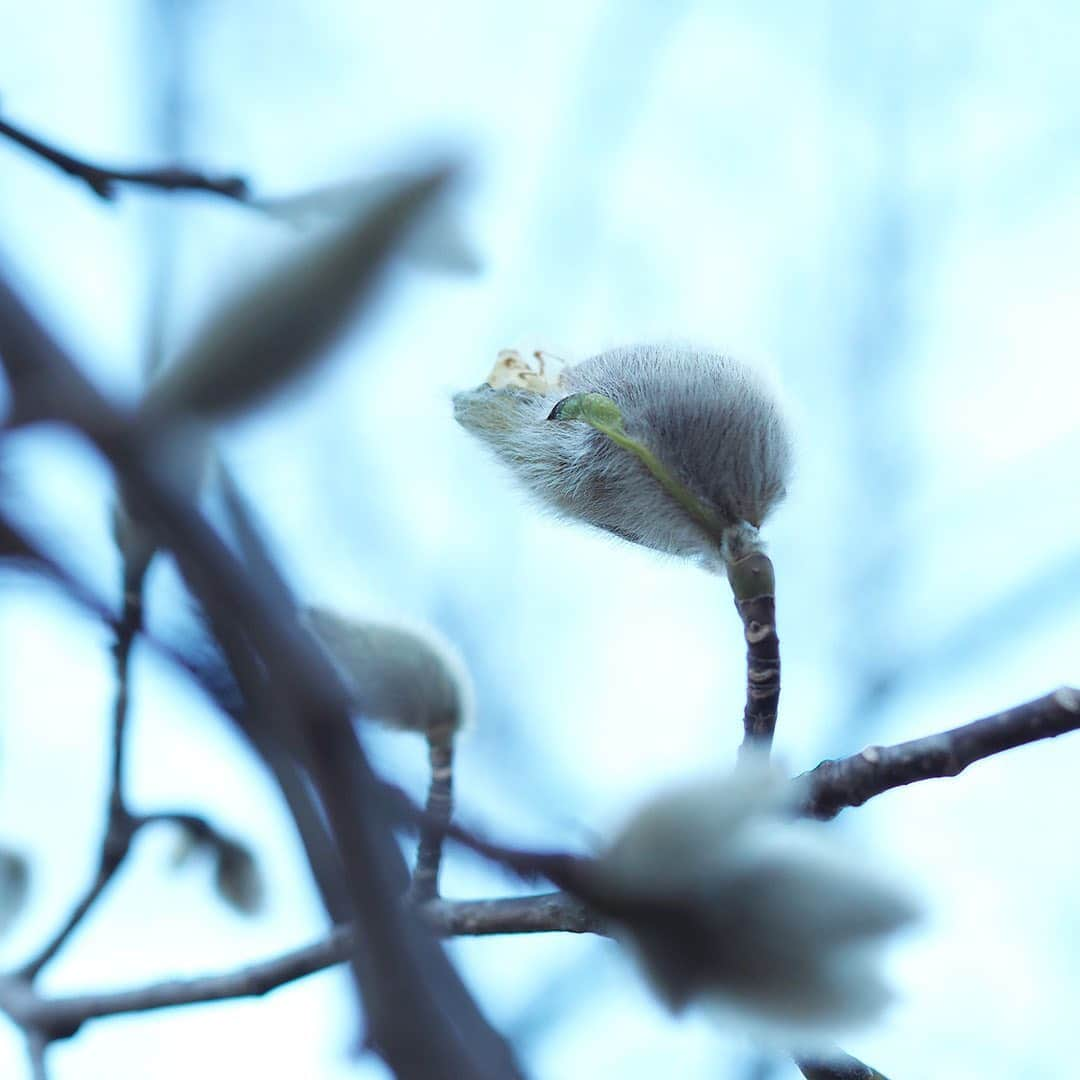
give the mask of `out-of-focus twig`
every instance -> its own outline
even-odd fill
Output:
[[[38,952],[20,970],[21,977],[32,982],[39,973],[59,952],[105,890],[126,857],[138,827],[136,820],[128,810],[123,797],[123,782],[126,728],[129,700],[129,663],[134,642],[142,624],[141,579],[137,590],[125,590],[123,614],[117,627],[113,648],[116,667],[116,690],[113,709],[110,751],[110,782],[105,830],[95,875],[88,888],[63,924]]]
[[[214,826],[198,815],[175,812],[167,814],[136,815],[128,808],[124,795],[126,736],[130,697],[130,660],[134,644],[142,629],[143,621],[142,593],[146,564],[142,562],[134,574],[129,572],[129,564],[125,561],[123,606],[121,617],[114,627],[115,633],[113,648],[116,672],[116,688],[112,716],[109,783],[105,829],[94,877],[64,922],[46,943],[19,970],[19,977],[31,983],[46,965],[58,954],[103,894],[123,863],[140,828],[155,821],[167,820],[182,821],[205,843],[220,848],[227,842]]]
[[[25,129],[0,118],[0,135],[6,138],[71,176],[85,183],[94,194],[107,201],[115,198],[117,185],[127,184],[169,191],[200,191],[236,201],[246,201],[249,196],[248,185],[243,178],[236,176],[211,177],[199,172],[176,166],[141,169],[117,169],[94,164],[70,154],[32,134]]]
[[[355,934],[350,926],[337,926],[322,940],[225,973],[190,978],[165,980],[130,989],[49,997],[14,979],[0,980],[0,1009],[27,1031],[42,1033],[47,1041],[72,1037],[88,1021],[111,1016],[262,995],[347,960],[355,944]],[[496,900],[462,901],[434,900],[419,907],[421,917],[436,932],[442,936],[512,934],[558,931],[575,933],[598,932],[600,923],[575,900],[560,892]]]
[[[364,1003],[370,1041],[399,1077],[500,1080],[520,1075],[510,1049],[486,1021],[438,946],[398,901],[397,890],[407,871],[379,808],[374,777],[350,723],[346,695],[335,670],[288,612],[256,588],[240,563],[161,466],[154,428],[134,425],[90,384],[5,282],[0,280],[0,348],[21,416],[57,420],[78,429],[94,443],[114,468],[138,515],[160,543],[173,551],[189,584],[200,601],[249,634],[281,708],[273,735],[292,751],[308,773],[341,858],[342,877],[355,915],[356,939],[351,965]],[[424,189],[421,185],[397,199],[420,198]],[[395,211],[388,205],[383,220]]]

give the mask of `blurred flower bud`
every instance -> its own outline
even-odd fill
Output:
[[[30,877],[30,867],[25,857],[16,851],[0,848],[0,933],[4,933],[22,911],[29,893]]]
[[[618,898],[612,910],[621,910],[621,935],[636,955],[659,996],[675,1011],[696,1000],[715,1007],[758,1037],[806,1047],[876,1017],[891,997],[878,970],[879,953],[888,936],[915,919],[916,907],[892,883],[842,851],[818,824],[791,820],[792,785],[752,758],[730,777],[693,784],[654,799],[634,817],[595,865],[596,879],[605,895]]]
[[[718,534],[752,525],[755,530],[784,494],[791,456],[789,438],[778,408],[758,378],[745,367],[719,354],[658,346],[628,346],[608,351],[553,375],[524,366],[516,353],[503,352],[486,384],[454,396],[455,417],[461,425],[491,447],[529,489],[556,511],[663,552],[718,560]],[[578,422],[589,410],[563,407],[586,396],[591,410],[626,434],[625,444],[615,441],[591,424]],[[642,453],[627,452],[624,445],[638,447]],[[606,400],[610,417],[601,413]]]
[[[450,645],[427,630],[421,632],[395,626],[352,618],[321,608],[307,608],[303,616],[344,677],[355,712],[367,719],[394,728],[435,736],[451,735],[463,726],[470,709],[470,686],[465,667]]]
[[[247,847],[242,844],[219,837],[216,842],[215,886],[220,896],[239,913],[249,915],[257,913],[263,906],[265,890],[262,875],[255,857]]]

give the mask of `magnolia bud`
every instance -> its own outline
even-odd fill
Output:
[[[307,608],[303,616],[344,677],[356,714],[389,727],[435,736],[450,736],[464,725],[469,709],[469,681],[463,664],[448,644],[429,631],[420,632],[395,626],[352,618],[322,608]]]
[[[414,903],[436,898],[444,829],[452,817],[453,759],[455,737],[470,713],[470,685],[464,664],[447,643],[430,633],[350,618],[321,609],[308,608],[303,616],[343,675],[354,711],[361,717],[398,729],[425,734],[429,751],[430,779],[426,809],[427,819],[420,829],[416,866],[409,894]]]
[[[750,526],[756,529],[784,494],[791,456],[789,438],[779,410],[759,379],[741,364],[715,353],[655,345],[616,348],[552,375],[523,366],[515,353],[502,353],[487,383],[453,397],[457,422],[490,446],[536,496],[559,512],[638,543],[666,552],[716,561],[722,535]],[[612,440],[604,425],[611,425],[626,438]],[[580,407],[581,395],[588,395],[587,408]]]
[[[790,819],[792,787],[760,761],[749,759],[730,777],[693,784],[656,798],[634,817],[595,865],[596,880],[626,913],[620,930],[661,998],[675,1011],[696,1000],[717,1007],[758,1036],[798,1045],[810,1044],[877,1017],[890,996],[878,970],[878,952],[889,935],[915,918],[916,908],[895,885],[841,850],[820,825]]]

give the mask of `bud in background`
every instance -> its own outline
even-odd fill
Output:
[[[31,876],[30,865],[22,853],[0,846],[0,934],[4,933],[23,910],[29,893]]]
[[[452,817],[452,779],[454,739],[471,713],[471,686],[465,666],[450,645],[432,633],[358,619],[315,607],[304,610],[304,618],[343,675],[353,709],[358,716],[394,729],[412,731],[427,737],[431,774],[427,803],[428,823],[422,828],[410,896],[418,902],[438,896],[437,878],[441,860],[442,826]]]
[[[821,826],[791,819],[793,788],[760,758],[750,758],[730,777],[700,781],[657,797],[636,814],[595,864],[596,883],[618,916],[617,932],[633,951],[659,996],[676,1012],[694,1001],[712,1006],[758,1037],[793,1047],[817,1046],[844,1030],[875,1020],[891,997],[879,971],[880,953],[889,936],[914,920],[918,909],[893,883],[845,852]]]
[[[701,521],[710,521],[720,533],[750,525],[755,531],[784,493],[791,460],[790,442],[780,412],[759,378],[739,363],[716,353],[661,346],[631,346],[610,350],[554,375],[508,365],[508,353],[502,353],[487,383],[453,398],[457,422],[487,444],[533,493],[557,511],[648,547],[717,564],[719,540]],[[641,457],[627,452],[589,424],[560,422],[560,402],[581,394],[599,395],[613,403],[628,442],[643,449],[690,498],[680,501]],[[696,503],[702,514],[687,510]]]

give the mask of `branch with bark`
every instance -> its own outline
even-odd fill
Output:
[[[756,550],[728,563],[727,574],[735,597],[735,605],[743,625],[747,651],[747,678],[746,701],[743,720],[744,737],[740,752],[768,752],[771,748],[775,730],[780,692],[780,660],[779,643],[776,628],[775,593],[775,573],[771,560],[763,551]]]
[[[948,731],[887,747],[872,746],[855,755],[839,760],[826,760],[799,778],[807,787],[801,809],[805,815],[825,820],[836,816],[843,808],[860,806],[872,798],[895,788],[928,779],[955,777],[974,762],[1029,743],[1065,734],[1080,727],[1080,690],[1064,686],[1043,697]]]

